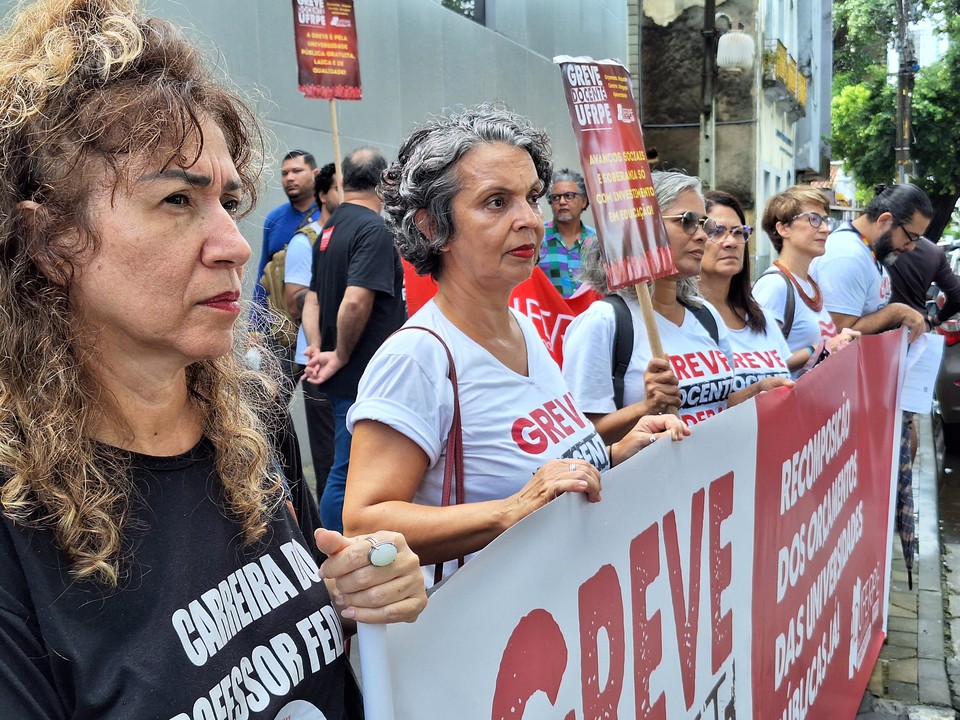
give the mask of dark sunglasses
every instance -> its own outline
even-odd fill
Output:
[[[735,243],[739,245],[747,243],[752,232],[752,227],[745,225],[728,228],[721,225],[717,225],[717,235],[713,238],[709,238],[714,242],[719,242],[728,232]]]
[[[713,238],[719,233],[719,227],[713,219],[705,216],[701,217],[694,211],[688,211],[679,215],[662,216],[664,220],[672,220],[679,221],[683,232],[692,236],[697,232],[698,227],[702,227],[708,239]]]

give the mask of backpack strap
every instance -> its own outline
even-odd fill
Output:
[[[395,333],[407,330],[420,330],[428,333],[438,340],[446,353],[448,364],[448,377],[452,385],[453,393],[453,417],[447,439],[447,448],[444,469],[441,506],[445,507],[451,505],[451,495],[453,495],[453,504],[463,504],[465,500],[463,458],[462,424],[461,420],[456,369],[451,351],[441,336],[432,329],[421,326],[405,326],[398,329]],[[434,574],[434,585],[438,584],[442,578],[443,563],[436,563]],[[464,557],[458,557],[458,568],[464,565]]]
[[[686,309],[690,311],[698,321],[708,332],[715,344],[719,347],[719,329],[715,317],[705,305],[695,306],[682,303]]]
[[[784,320],[781,326],[781,330],[786,340],[789,336],[795,317],[795,290],[790,280],[784,272],[775,266],[771,266],[760,276],[767,275],[779,275],[787,285],[787,291],[784,310]]]
[[[613,383],[615,407],[620,410],[624,405],[624,395],[625,375],[628,368],[633,351],[634,341],[634,331],[632,317],[625,300],[617,294],[604,296],[603,300],[613,306],[615,318],[615,329],[611,371]]]

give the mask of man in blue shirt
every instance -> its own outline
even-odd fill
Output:
[[[302,150],[291,150],[283,158],[281,170],[281,181],[289,202],[275,208],[267,215],[264,225],[262,246],[253,294],[253,305],[251,311],[251,329],[262,330],[262,324],[258,318],[259,309],[266,306],[266,294],[260,283],[265,265],[275,253],[284,248],[298,229],[319,217],[318,207],[314,197],[317,166],[314,155]]]

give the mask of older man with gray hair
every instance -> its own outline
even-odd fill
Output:
[[[580,173],[565,168],[555,172],[547,198],[553,212],[553,220],[545,222],[545,233],[540,252],[539,265],[562,297],[568,298],[573,295],[580,286],[580,270],[581,256],[585,249],[596,241],[596,231],[581,221],[581,215],[589,205],[584,179]]]

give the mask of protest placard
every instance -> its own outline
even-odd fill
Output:
[[[560,66],[565,94],[603,255],[609,290],[615,290],[673,274],[675,270],[666,234],[655,195],[628,71],[619,63],[611,60],[595,61],[589,58],[558,56],[553,59]]]
[[[361,100],[362,94],[358,53],[358,44],[353,0],[293,0],[295,38],[298,66],[298,83],[300,92],[309,98],[333,100]]]

